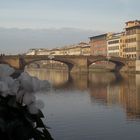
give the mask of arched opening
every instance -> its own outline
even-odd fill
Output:
[[[114,70],[115,66],[115,64],[109,61],[95,61],[97,62],[93,62],[93,63],[89,65],[89,71],[110,71]]]
[[[73,64],[66,62],[62,61],[50,60],[33,60],[35,61],[31,61],[27,63],[25,67],[25,71],[29,73],[31,76],[35,76],[42,80],[47,80],[51,82],[53,86],[57,87],[64,84],[65,82],[66,84],[69,79],[70,74],[69,76],[69,74],[73,66]],[[39,66],[39,67],[36,66],[40,65]]]
[[[41,61],[36,61],[28,63],[25,67],[25,69],[32,69],[36,68],[34,69],[38,68],[43,69],[41,68],[46,69],[53,69],[60,70],[64,70],[68,71],[68,65],[64,63],[58,61],[50,60],[39,60]]]
[[[90,62],[89,67],[89,71],[107,71],[116,72],[120,71],[123,66],[124,66],[126,65],[122,62],[115,60],[103,59],[105,60],[97,60]]]
[[[73,69],[73,64],[69,62],[66,62],[62,60],[57,60],[47,59],[41,60],[43,59],[39,60],[35,60],[27,62],[25,66],[25,70],[27,68],[37,68],[35,67],[50,69],[57,69],[62,70],[71,71],[72,67]]]

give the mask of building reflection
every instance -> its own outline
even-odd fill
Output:
[[[83,90],[87,90],[88,88],[88,75],[86,74],[82,75],[77,73],[78,74],[69,74],[67,71],[63,70],[47,69],[26,69],[26,70],[31,76],[35,76],[42,80],[47,80],[51,82],[53,86],[53,88],[58,89],[72,89]]]
[[[93,74],[95,73],[90,73],[89,76],[89,89],[90,93],[91,101],[94,101],[92,102],[97,101],[99,103],[105,104],[106,106],[107,102],[107,85],[116,78],[114,76],[112,73],[99,73]],[[111,78],[108,78],[109,77]]]
[[[116,75],[113,73],[99,73],[95,74],[91,74],[93,75],[89,77],[93,79],[90,80],[90,94],[91,100],[95,101],[93,100],[97,99],[98,101],[98,102],[102,103],[104,105],[111,105],[116,104],[118,103],[119,95],[118,93],[120,92],[119,84],[123,81],[123,79],[121,75]],[[121,78],[121,82],[120,80]]]
[[[78,90],[82,91],[84,90],[88,92],[91,100],[91,102],[97,103],[101,104],[105,106],[112,106],[117,105],[122,107],[126,113],[127,119],[131,120],[140,119],[140,75],[117,74],[111,73],[89,73],[89,75],[83,74],[85,75],[77,74],[71,74],[71,75],[67,72],[66,71],[42,70],[28,70],[28,71],[32,76],[36,76],[41,79],[44,80],[49,80],[53,84],[53,88],[56,89],[74,90]]]
[[[119,94],[121,95],[120,98],[120,102],[126,110],[126,112],[128,119],[135,119],[140,118],[140,75],[126,75],[125,78],[125,84],[123,84],[122,88],[122,92]]]
[[[99,102],[97,103],[102,103],[102,104],[107,106],[108,104],[109,106],[116,105],[121,105],[124,109],[126,113],[127,117],[127,119],[140,119],[140,75],[131,75],[123,74],[122,77],[121,77],[117,79],[122,79],[122,80],[118,82],[114,79],[116,77],[111,74],[107,75],[105,74],[101,75],[97,75],[92,77],[92,85],[90,89],[90,93],[91,101],[93,101],[97,100]]]
[[[65,71],[56,70],[46,69],[26,69],[26,70],[31,76],[35,76],[42,80],[47,80],[51,82],[54,87],[60,87],[66,83],[68,82],[68,73]]]

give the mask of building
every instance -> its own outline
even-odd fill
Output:
[[[91,47],[91,55],[100,55],[107,56],[107,34],[100,34],[102,35],[98,35],[96,36],[90,37],[90,42],[89,43]]]
[[[39,49],[36,51],[36,55],[50,55],[50,50],[46,49]]]
[[[123,57],[121,56],[123,56],[122,47],[122,40],[121,35],[122,37],[123,33],[110,33],[109,35],[108,33],[107,42],[107,56]]]
[[[90,55],[90,51],[91,53],[90,48],[90,47],[88,43],[84,42],[80,42],[79,44],[76,44],[68,46],[65,47],[60,49],[60,54],[63,55]]]
[[[89,43],[83,42],[81,42],[77,45],[81,47],[81,55],[87,55],[85,56],[90,55],[91,52]]]
[[[81,55],[86,55],[87,56],[91,54],[91,49],[90,45],[84,45],[86,46],[82,46],[81,49]]]
[[[70,55],[81,55],[81,46],[79,45],[75,45],[69,48],[67,48],[67,54]]]
[[[28,55],[36,55],[37,49],[29,49],[29,51],[25,54]]]
[[[126,58],[125,57],[125,46],[126,46],[125,42],[126,36],[125,37],[125,32],[122,32],[121,36],[120,39],[121,37],[120,42],[120,57]]]
[[[125,37],[126,37],[125,41],[125,45],[124,52],[125,52],[124,57],[128,58],[135,59],[139,60],[140,58],[140,21],[138,20],[134,20],[136,21],[130,21],[126,22],[125,31]]]
[[[61,55],[60,50],[59,48],[55,48],[55,49],[50,50],[50,55]]]

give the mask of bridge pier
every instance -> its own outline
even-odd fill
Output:
[[[123,66],[124,65],[117,65],[116,63],[114,70],[115,72],[119,72]]]
[[[88,68],[84,66],[74,66],[70,72],[73,73],[88,73]]]
[[[76,62],[77,62],[76,66],[75,64],[71,70],[71,73],[88,73],[88,66],[87,59],[83,58],[78,59]]]

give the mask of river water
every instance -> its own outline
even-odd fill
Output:
[[[50,70],[41,69],[31,70],[27,70],[32,76],[36,76],[43,80],[49,80],[53,86],[49,92],[41,92],[37,94],[37,98],[43,100],[44,104],[43,112],[45,116],[44,122],[51,128],[49,130],[55,140],[140,140],[140,75],[123,74],[105,73],[89,73],[88,75],[74,74],[70,75],[66,72],[62,71]]]

